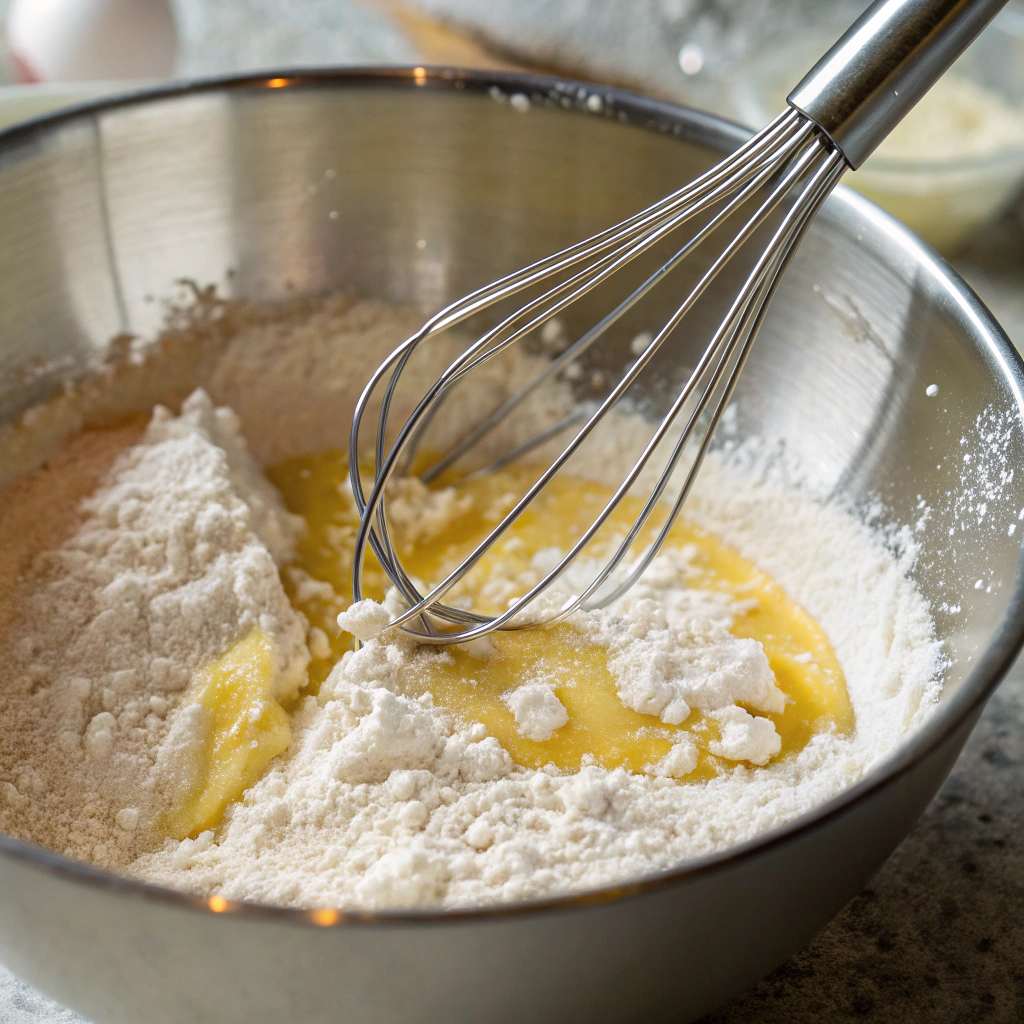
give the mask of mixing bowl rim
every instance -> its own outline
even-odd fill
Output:
[[[1010,596],[1001,625],[985,653],[951,697],[897,750],[877,764],[861,781],[782,826],[734,846],[679,866],[603,888],[511,903],[468,907],[355,911],[333,908],[299,909],[195,895],[126,878],[0,833],[0,854],[93,888],[140,898],[188,910],[320,928],[358,923],[391,926],[487,921],[530,914],[582,908],[654,892],[733,865],[791,841],[853,807],[881,788],[892,784],[945,741],[990,695],[1024,645],[1024,564],[1019,556]],[[738,144],[751,135],[748,129],[718,116],[601,84],[538,74],[425,66],[371,66],[287,69],[179,81],[97,98],[27,120],[0,132],[0,159],[8,147],[68,122],[117,109],[207,93],[275,88],[395,86],[408,89],[522,93],[534,100],[575,98],[567,111],[614,118],[636,127],[659,130],[690,141],[705,142],[713,135],[720,143],[723,131]],[[1024,412],[1024,363],[1002,329],[972,289],[940,255],[895,218],[864,197],[841,185],[830,202],[843,202],[876,225],[942,284],[947,294],[974,325],[980,348],[987,347],[1014,393],[1019,410]],[[596,94],[602,98],[601,111],[587,110],[586,99]]]

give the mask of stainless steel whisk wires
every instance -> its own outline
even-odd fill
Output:
[[[394,352],[371,379],[356,408],[349,465],[358,466],[358,429],[376,387],[389,374],[378,419],[373,487],[365,500],[355,475],[351,485],[363,518],[355,549],[354,598],[362,594],[361,565],[367,542],[411,607],[393,622],[421,641],[450,643],[467,641],[497,628],[523,628],[511,621],[558,578],[599,531],[636,480],[701,380],[711,378],[673,449],[670,464],[630,532],[589,587],[543,621],[552,623],[582,606],[620,564],[660,500],[685,445],[731,363],[733,381],[740,367],[732,357],[744,340],[752,340],[758,312],[771,293],[766,286],[842,170],[843,158],[816,137],[813,128],[790,110],[725,162],[686,187],[623,224],[518,272],[447,307]],[[423,476],[431,480],[514,410],[530,392],[589,347],[789,161],[793,164],[659,333],[546,470],[457,570],[423,596],[404,571],[390,536],[386,516],[386,488],[436,404],[459,380],[540,326],[681,225],[719,201],[728,200],[713,218],[661,268],[548,366],[541,375],[505,403]],[[760,260],[708,348],[639,459],[594,522],[546,577],[498,616],[488,617],[441,603],[440,599],[470,571],[559,471],[647,365],[667,337],[749,235],[769,216],[816,157],[823,163],[809,183],[819,198],[802,210],[794,207],[776,232],[775,246]],[[517,310],[471,346],[435,381],[387,450],[385,438],[391,402],[403,370],[419,343],[482,309],[587,259],[587,266]],[[467,628],[457,633],[439,632],[427,618],[421,631],[404,625],[427,611],[438,618]],[[663,539],[661,535],[631,575],[638,575]],[[682,491],[661,534],[666,534],[686,495]],[[531,446],[568,425],[563,422],[535,436]],[[718,387],[720,398],[712,413],[716,423],[728,396]],[[683,489],[687,493],[697,470],[693,465]]]
[[[422,643],[466,643],[497,629],[517,629],[560,621],[578,609],[605,606],[630,588],[661,548],[687,498],[776,289],[811,220],[848,166],[857,167],[996,13],[1006,0],[877,0],[789,96],[790,108],[718,165],[678,191],[619,224],[480,289],[445,308],[393,352],[371,378],[357,403],[350,440],[350,483],[362,521],[356,538],[353,577],[354,600],[362,599],[363,564],[368,544],[409,607],[390,623]],[[408,463],[432,417],[452,388],[475,370],[546,323],[694,217],[709,218],[673,256],[424,473],[421,478],[430,483],[514,411],[530,393],[586,351],[675,268],[747,204],[757,205],[657,334],[595,408],[576,411],[504,455],[501,465],[583,421],[561,452],[461,564],[423,594],[404,569],[388,529],[387,485]],[[552,569],[502,613],[490,617],[443,601],[550,483],[622,397],[726,265],[781,205],[782,216],[693,370],[632,467],[593,522]],[[398,382],[419,344],[504,299],[568,273],[471,344],[428,389],[391,444],[387,444],[389,417]],[[610,519],[660,447],[670,441],[671,451],[633,526],[584,589],[534,621],[524,617],[525,608],[562,576]],[[659,533],[620,578],[613,578],[664,498],[691,440],[697,445]],[[374,448],[374,477],[368,496],[359,474],[360,428],[374,395],[384,385]]]

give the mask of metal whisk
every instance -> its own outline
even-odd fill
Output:
[[[409,607],[391,623],[423,643],[467,642],[497,629],[514,629],[561,620],[577,609],[605,606],[637,581],[664,542],[686,500],[777,287],[810,222],[847,167],[857,168],[997,13],[1006,0],[876,0],[788,97],[789,109],[724,160],[686,186],[625,221],[475,291],[439,312],[388,357],[369,381],[356,407],[350,441],[350,482],[362,520],[355,544],[354,600],[363,597],[363,565],[368,544]],[[701,225],[666,263],[548,364],[536,378],[491,413],[421,477],[432,482],[517,409],[529,394],[597,343],[611,327],[703,243],[747,205],[754,208],[667,321],[603,399],[542,430],[501,457],[502,466],[575,426],[571,441],[457,569],[422,594],[403,567],[387,525],[387,485],[405,469],[426,428],[451,389],[480,366],[535,331],[690,220]],[[537,584],[500,614],[489,616],[442,601],[548,485],[623,396],[716,277],[760,228],[771,235],[682,387],[633,466],[594,521]],[[467,347],[428,389],[389,447],[387,440],[389,416],[398,382],[414,351],[424,341],[511,296],[544,283],[550,285]],[[538,618],[528,619],[521,613],[562,575],[604,526],[659,449],[671,451],[637,519],[584,589]],[[359,431],[371,400],[383,383],[382,403],[377,425],[373,483],[367,496],[359,472]],[[656,508],[666,508],[669,484],[676,489],[664,523],[636,560],[625,561]]]

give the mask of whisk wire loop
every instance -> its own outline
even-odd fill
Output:
[[[472,432],[423,474],[424,482],[430,482],[438,477],[498,424],[533,391],[569,363],[579,357],[615,323],[644,297],[688,256],[763,185],[774,169],[770,163],[758,172],[752,171],[740,177],[736,176],[719,185],[708,197],[707,206],[742,185],[737,195],[680,250],[594,326],[573,343],[532,381],[500,406]],[[638,243],[630,243],[611,254],[617,258],[592,279],[586,281],[570,295],[490,351],[480,355],[460,372],[464,375],[515,341],[536,329],[602,282],[699,212],[699,208],[692,209],[663,221]],[[778,152],[793,149],[801,140],[801,133],[796,131],[784,138]],[[478,342],[480,349],[509,325],[513,318],[509,318]],[[554,294],[554,289],[538,298],[529,308],[536,308]],[[457,382],[458,376],[448,380],[449,386]]]
[[[392,353],[372,377],[358,402],[349,446],[352,489],[361,518],[355,549],[353,580],[355,599],[361,598],[363,563],[368,545],[409,606],[390,623],[423,643],[465,642],[498,629],[521,629],[538,623],[523,617],[524,609],[561,577],[598,535],[636,483],[695,394],[696,400],[652,491],[629,530],[586,587],[543,615],[543,623],[557,622],[582,607],[602,607],[631,585],[662,546],[692,485],[774,291],[776,274],[789,260],[809,221],[846,166],[842,157],[807,120],[789,110],[731,157],[686,187],[614,227],[506,277],[447,307]],[[710,216],[685,244],[527,384],[497,407],[421,475],[427,483],[437,479],[519,406],[528,395],[591,347],[606,331],[765,188],[767,194],[698,280],[682,303],[601,401],[575,410],[511,449],[486,469],[498,468],[583,421],[559,454],[457,568],[423,592],[402,566],[387,524],[387,487],[401,465],[408,465],[427,426],[452,388],[486,363],[533,332],[695,216],[708,212]],[[804,178],[803,194],[785,215],[712,338],[639,457],[601,510],[564,556],[529,591],[492,617],[442,602],[546,488],[640,376],[668,338],[723,269]],[[389,416],[400,379],[419,343],[497,302],[567,270],[571,273],[500,321],[458,355],[425,393],[390,445],[386,442]],[[623,579],[602,595],[600,591],[633,548],[659,505],[703,417],[709,421],[665,523]],[[359,429],[371,399],[386,377],[374,449],[376,471],[368,496],[359,475]],[[458,627],[455,633],[437,628],[438,620]],[[418,618],[423,629],[409,625]]]
[[[780,228],[777,239],[782,252],[761,268],[758,279],[758,290],[745,305],[742,320],[738,323],[734,337],[743,340],[723,393],[703,434],[698,451],[657,536],[636,561],[625,578],[608,594],[603,597],[599,606],[604,607],[621,597],[640,577],[663,546],[691,491],[698,472],[733,392],[774,294],[810,222],[846,168],[842,155],[835,152],[826,165],[820,168],[811,184],[812,195],[807,208]],[[641,515],[645,523],[661,499],[672,478],[687,441],[696,424],[697,410],[677,441],[667,465]],[[630,546],[624,543],[609,562],[603,575],[606,579],[620,563]],[[732,341],[719,365],[723,366],[731,351]],[[708,387],[711,393],[717,385],[717,379]],[[631,542],[639,531],[635,530],[630,535]],[[721,370],[716,368],[716,377],[720,376]]]
[[[408,433],[418,423],[425,409],[431,408],[442,391],[456,383],[461,376],[476,368],[479,362],[491,357],[526,334],[535,329],[585,292],[582,288],[554,308],[548,310],[544,318],[528,324],[501,345],[482,357],[478,355],[516,321],[546,301],[579,281],[600,274],[599,280],[603,280],[631,259],[647,249],[674,228],[697,213],[699,208],[693,207],[684,211],[681,216],[664,223],[644,237],[641,245],[632,245],[628,242],[596,264],[541,296],[491,330],[464,352],[448,369],[424,398],[407,423]],[[400,375],[416,346],[430,334],[437,333],[454,321],[444,317],[446,311],[442,311],[419,332],[398,348],[378,370],[365,389],[357,406],[352,438],[355,446],[365,406],[380,380],[392,364],[397,363],[385,392],[378,424],[376,459],[385,483],[393,470],[393,465],[385,465],[384,441],[386,424],[392,398]],[[808,126],[799,124],[799,118],[782,115],[763,134],[767,135],[769,141],[779,141],[783,144],[792,144],[793,136],[807,133]],[[759,181],[766,175],[766,168],[746,167],[742,175],[731,180],[724,171],[714,178],[726,177],[725,184],[709,185],[712,191],[716,189],[722,194],[742,181],[748,179],[761,170]],[[621,315],[628,306],[624,304],[600,324],[581,338],[574,347],[574,354],[578,354],[596,339],[612,321],[612,315]],[[706,228],[686,247],[678,254],[674,261],[661,271],[662,275],[677,264],[683,257],[710,234],[716,224]],[[649,212],[678,205],[680,195],[685,198],[689,192],[685,189],[650,208]],[[360,481],[353,475],[353,492],[356,496],[358,508],[361,514],[365,508]],[[390,462],[396,461],[404,445],[407,434],[404,429],[393,449],[394,454]],[[611,243],[606,240],[587,251],[596,251],[607,247]],[[646,220],[641,216],[630,220],[640,220],[642,228],[647,220],[654,220],[656,215],[652,212]],[[660,278],[657,273],[648,281],[647,290],[655,284]],[[640,291],[630,298],[635,302],[647,292]],[[502,280],[510,281],[527,272],[523,271]],[[576,246],[562,252],[573,254],[580,248]],[[540,262],[533,266],[548,265],[553,257]],[[593,237],[600,240],[610,233],[605,232]],[[555,369],[549,369],[542,380],[549,376]],[[448,307],[448,311],[454,310],[460,303]],[[614,261],[614,265],[606,270],[607,264]],[[490,302],[501,301],[496,295]],[[734,202],[729,209],[734,209],[738,202]],[[755,153],[761,147],[754,147]],[[462,302],[470,302],[471,297]],[[350,448],[350,456],[355,454]]]
[[[528,287],[533,282],[600,251],[664,218],[680,205],[693,200],[703,189],[707,191],[729,176],[745,158],[750,158],[749,173],[754,174],[757,166],[754,162],[773,144],[791,135],[801,121],[789,110],[781,114],[762,131],[740,147],[724,161],[668,197],[657,202],[623,222],[501,278],[454,302],[429,319],[418,332],[397,347],[372,375],[356,404],[350,441],[350,457],[358,458],[358,441],[362,420],[376,390],[385,376],[391,371],[392,377],[383,401],[378,426],[384,424],[398,377],[415,348],[427,337],[457,324],[495,303]],[[358,472],[352,470],[351,479],[358,512],[365,511],[366,502]],[[384,472],[382,443],[377,444],[378,467]],[[384,435],[383,430],[379,430],[379,443]]]
[[[687,495],[725,405],[753,338],[753,331],[741,329],[764,307],[764,284],[778,260],[763,255],[718,331],[642,454],[592,524],[559,562],[531,590],[489,621],[489,628],[522,628],[533,623],[508,624],[568,569],[601,529],[635,483],[698,384],[708,376],[708,369],[717,354],[717,362],[650,498],[614,554],[583,592],[543,617],[546,624],[559,621],[581,607],[602,607],[630,586],[661,547]],[[588,599],[600,588],[626,556],[657,506],[700,418],[716,394],[740,338],[744,339],[743,353],[732,367],[726,394],[718,400],[710,428],[705,431],[704,442],[692,464],[668,520],[626,582],[597,603],[587,605]],[[642,356],[573,440],[468,559],[394,623],[400,625],[429,608],[440,611],[436,601],[461,580],[563,466],[604,414],[617,402],[646,362]],[[789,191],[792,181],[803,173],[815,154],[810,151],[792,168],[730,246],[735,250]],[[730,256],[726,252],[698,285],[644,354],[648,360]],[[795,207],[778,229],[768,252],[778,244],[791,245],[799,228],[809,222],[810,215],[799,218]],[[807,186],[814,190],[842,160],[833,157]]]
[[[644,214],[625,222],[623,231],[596,235],[594,244],[579,252],[577,247],[562,251],[567,255],[556,264],[538,272],[543,280],[592,255],[604,252],[597,260],[524,305],[481,337],[455,360],[438,381],[438,390],[425,396],[424,404],[435,410],[445,391],[494,356],[537,329],[709,205],[754,178],[760,183],[782,155],[810,132],[808,124],[801,125],[798,117],[782,115],[767,131],[766,152],[755,146],[752,152],[762,159],[734,168],[722,165],[687,188],[649,208]],[[756,189],[748,186],[711,225],[706,225],[676,257],[652,276],[647,283],[578,340],[532,386],[537,387],[568,361],[578,357],[649,290],[707,237],[722,220]],[[450,317],[434,328],[430,322],[415,336],[393,372],[384,396],[378,424],[378,437],[383,437],[391,400],[399,378],[416,346],[432,334],[438,333],[453,322]],[[535,282],[529,268],[503,279],[510,285],[487,299],[488,307]],[[427,483],[436,478],[487,431],[466,439],[425,475]],[[502,339],[515,325],[540,308],[544,312]],[[492,413],[491,426],[502,420],[510,409]],[[418,409],[410,419],[410,425],[425,426]],[[396,460],[407,443],[404,437],[396,441]],[[701,199],[701,204],[682,206],[686,200]]]
[[[408,605],[390,624],[422,642],[435,644],[468,641],[497,629],[517,629],[564,618],[577,609],[606,606],[634,584],[664,544],[691,490],[780,281],[812,219],[847,167],[858,167],[1000,9],[1006,0],[875,0],[788,97],[789,109],[731,154],[691,182],[625,220],[474,291],[441,310],[391,354],[372,376],[356,405],[349,447],[352,491],[361,519],[354,551],[353,588],[356,601],[362,597],[364,561],[371,550]],[[603,399],[589,401],[513,444],[479,473],[493,470],[572,430],[571,439],[471,553],[438,583],[425,585],[408,577],[387,525],[388,487],[397,474],[409,470],[431,424],[454,387],[540,329],[694,218],[705,217],[689,240],[527,382],[474,425],[420,476],[427,484],[442,478],[543,384],[579,362],[608,331],[701,246],[749,206],[754,209],[706,268],[661,328],[641,349]],[[558,561],[524,594],[493,617],[442,601],[465,578],[558,475],[626,394],[722,271],[763,230],[769,238],[642,451],[596,517]],[[401,379],[418,347],[429,338],[529,289],[539,291],[465,348],[427,390],[390,443],[387,430]],[[578,592],[530,620],[524,611],[590,547],[649,469],[661,468],[632,524]],[[372,483],[365,493],[360,473],[360,429],[380,388]],[[647,531],[656,509],[665,509],[670,486],[676,493],[654,538],[622,572],[615,575]]]

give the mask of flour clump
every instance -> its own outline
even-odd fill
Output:
[[[6,600],[5,615],[10,625],[3,642],[0,712],[7,726],[0,741],[3,771],[14,791],[31,793],[32,801],[0,803],[0,827],[43,841],[59,851],[105,865],[122,866],[157,827],[168,777],[160,771],[174,762],[174,773],[188,772],[182,759],[167,756],[177,746],[187,750],[188,721],[177,722],[177,705],[194,672],[253,627],[263,627],[276,638],[276,690],[282,697],[295,692],[303,680],[308,657],[304,625],[289,603],[280,582],[277,559],[287,561],[303,524],[290,514],[248,454],[231,411],[217,408],[199,391],[186,402],[178,418],[158,407],[141,441],[120,454],[98,489],[80,502],[77,527],[58,546],[38,553]],[[58,737],[59,757],[50,749],[50,737]]]
[[[550,739],[556,730],[565,725],[569,719],[568,713],[550,685],[540,682],[531,682],[519,687],[504,698],[506,703],[513,712],[519,732],[524,737],[538,741],[545,741]]]
[[[654,560],[647,573],[609,609],[591,613],[590,630],[594,640],[609,649],[609,667],[619,683],[619,693],[626,705],[637,711],[658,716],[669,725],[684,722],[692,708],[715,712],[743,702],[765,712],[782,712],[787,699],[778,687],[762,646],[756,641],[731,635],[736,608],[727,596],[690,587],[686,581],[691,551],[667,549]],[[775,729],[769,720],[761,719],[764,731]]]

